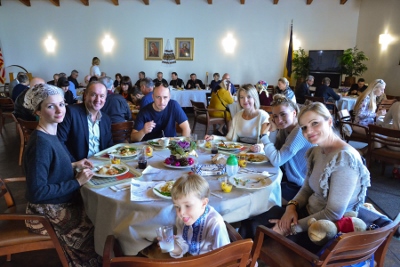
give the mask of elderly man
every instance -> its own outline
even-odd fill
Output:
[[[234,85],[230,80],[230,76],[229,73],[225,73],[223,76],[220,84],[221,88],[224,88],[230,91],[233,96],[236,92],[236,89]]]
[[[127,102],[121,94],[116,94],[112,93],[114,89],[113,81],[110,77],[106,76],[107,77],[102,77],[98,80],[105,85],[109,93],[107,97],[106,101],[101,111],[107,114],[110,118],[112,123],[118,123],[127,121],[132,119],[131,112],[129,106]]]
[[[154,102],[141,109],[137,117],[134,129],[132,130],[131,139],[133,141],[143,141],[163,137],[162,131],[164,131],[165,136],[171,137],[176,136],[176,122],[182,131],[182,135],[188,137],[190,136],[190,129],[187,117],[178,103],[174,100],[170,100],[170,89],[162,83],[154,88],[153,97]]]
[[[182,79],[178,78],[178,74],[176,72],[172,72],[171,76],[172,80],[170,81],[169,85],[175,88],[179,88],[177,87],[184,88],[185,86],[185,85]]]
[[[57,83],[59,78],[59,74],[57,73],[56,72],[53,76],[53,80],[47,82],[47,84],[48,84],[52,85],[57,86]]]
[[[18,77],[19,75],[24,74],[26,73],[24,72],[18,72],[18,73],[15,79],[10,82],[9,87],[9,96],[12,96],[12,93],[15,86],[19,84]]]
[[[74,84],[75,88],[79,88],[79,84],[77,80],[78,76],[79,76],[79,72],[78,71],[74,69],[75,70],[72,70],[71,74],[68,78],[68,81],[72,82]]]
[[[169,84],[168,83],[163,77],[163,73],[162,72],[158,72],[157,74],[157,78],[152,81],[155,83],[160,82],[165,83]]]
[[[187,83],[186,85],[187,89],[194,89],[198,88],[205,89],[205,85],[203,83],[200,79],[197,79],[197,77],[195,73],[192,73],[190,76],[190,78]]]
[[[305,96],[311,96],[311,94],[309,88],[309,87],[313,85],[314,81],[314,76],[310,75],[306,78],[305,82],[300,85],[296,90],[295,94],[296,98],[296,102],[300,104],[304,104],[305,102]]]
[[[152,80],[148,78],[145,78],[141,80],[140,85],[140,89],[143,95],[143,96],[141,99],[140,107],[143,108],[147,105],[153,102],[153,92],[154,84]],[[165,86],[168,87],[168,86],[169,85]]]
[[[84,103],[66,106],[66,114],[63,122],[59,124],[57,134],[60,141],[70,156],[71,162],[78,161],[82,159],[91,157],[98,152],[107,148],[113,145],[111,130],[111,121],[107,114],[101,112],[107,97],[107,88],[100,82],[96,81],[89,84],[85,91],[84,99]]]
[[[23,106],[24,101],[26,92],[32,88],[37,84],[44,84],[45,80],[41,78],[37,77],[33,77],[29,83],[29,87],[20,94],[17,98],[14,104],[14,113],[15,117],[19,118],[26,121],[35,121],[37,120],[35,115],[31,113],[33,112]]]
[[[23,91],[27,89],[29,84],[29,80],[28,76],[24,73],[23,73],[19,75],[18,75],[17,79],[19,83],[14,87],[11,96],[12,100],[15,102],[17,98]]]
[[[332,102],[336,101],[340,99],[340,95],[336,94],[332,88],[330,87],[330,83],[331,81],[329,77],[325,77],[324,79],[323,77],[322,84],[319,86],[318,86],[315,92],[315,96],[318,97],[323,97],[326,102]],[[331,104],[328,104],[326,105],[328,109],[333,110],[334,108],[335,107]]]

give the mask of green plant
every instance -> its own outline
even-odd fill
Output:
[[[350,77],[356,76],[360,76],[368,69],[365,63],[363,62],[369,60],[369,59],[362,50],[361,52],[356,45],[354,48],[350,48],[344,51],[344,52],[340,59],[340,63],[342,67],[342,73]]]
[[[306,79],[309,73],[309,66],[310,62],[309,61],[309,57],[306,53],[305,50],[300,47],[297,51],[294,52],[294,56],[292,62],[293,67],[294,65],[293,72],[294,74],[296,79],[301,78]]]

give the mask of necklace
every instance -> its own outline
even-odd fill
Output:
[[[46,129],[39,124],[38,125],[39,129],[40,128],[46,133],[50,135],[54,135],[50,133],[46,130]]]

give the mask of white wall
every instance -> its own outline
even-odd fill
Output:
[[[396,0],[382,0],[378,1],[372,0],[363,0],[361,3],[358,32],[357,35],[357,46],[366,53],[370,59],[367,64],[369,69],[364,76],[368,82],[378,78],[383,79],[387,84],[385,93],[391,95],[400,95],[400,18],[399,14],[400,10],[400,1]],[[387,31],[395,40],[384,51],[378,41],[379,35]]]
[[[130,76],[136,82],[138,72],[144,70],[149,77],[154,77],[158,71],[163,71],[168,81],[172,71],[177,71],[180,77],[187,81],[190,72],[195,72],[200,79],[205,79],[205,73],[229,72],[234,83],[256,82],[262,78],[273,85],[282,74],[287,51],[290,26],[290,21],[294,19],[294,33],[301,42],[301,47],[307,50],[314,49],[344,49],[354,46],[357,34],[360,0],[349,1],[344,5],[340,5],[338,1],[314,1],[311,5],[307,5],[305,0],[280,1],[278,5],[273,5],[271,0],[249,0],[242,6],[239,0],[214,1],[210,6],[205,0],[181,1],[181,5],[176,5],[174,0],[150,0],[150,5],[146,7],[141,0],[119,0],[120,6],[115,6],[108,0],[91,0],[89,7],[83,6],[79,0],[61,0],[61,7],[56,7],[47,0],[32,1],[32,7],[27,7],[15,0],[2,0],[0,11],[0,40],[7,66],[14,64],[22,65],[35,75],[50,80],[53,73],[62,72],[69,74],[72,69],[77,69],[80,73],[80,80],[89,72],[92,56],[98,56],[101,60],[101,70],[112,76],[117,72]],[[195,41],[195,50],[194,61],[179,61],[171,66],[167,66],[159,61],[144,61],[144,41],[145,37],[163,37],[165,45],[168,38],[174,47],[174,37],[193,37]],[[225,54],[221,44],[222,40],[230,31],[237,40],[236,54]],[[107,55],[102,51],[101,42],[107,32],[116,42],[113,53]],[[43,43],[50,33],[59,42],[56,51],[53,55],[46,52]]]

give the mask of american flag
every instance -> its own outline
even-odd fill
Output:
[[[0,47],[0,84],[5,84],[6,77],[5,70],[5,65],[2,52],[1,48]]]

